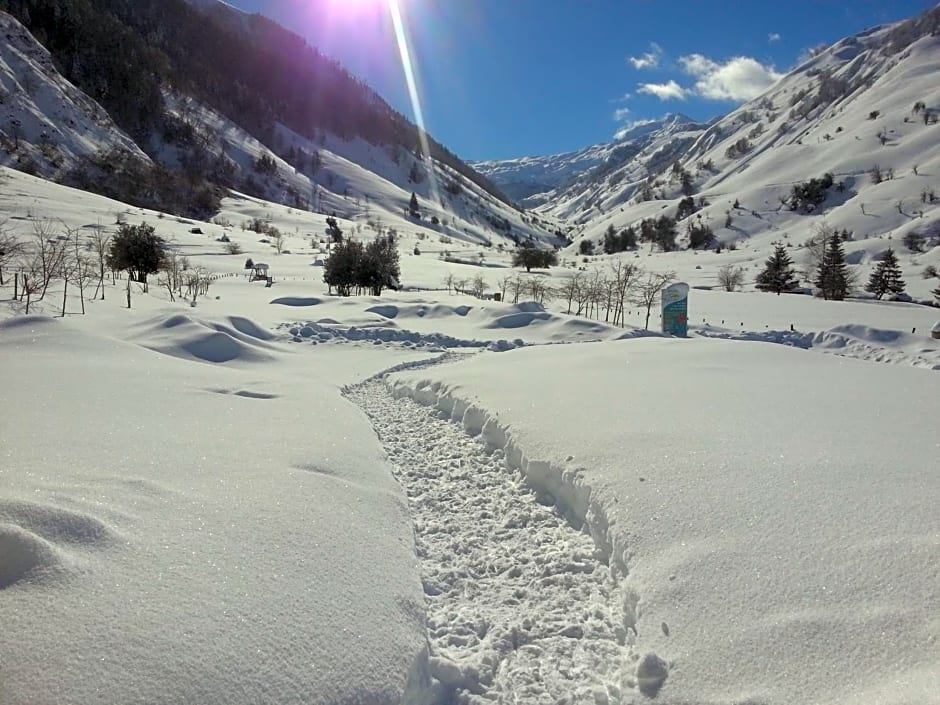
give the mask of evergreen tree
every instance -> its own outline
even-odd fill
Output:
[[[773,292],[777,294],[794,290],[798,286],[798,281],[792,266],[792,261],[782,245],[777,245],[773,255],[766,261],[764,270],[757,275],[756,282],[756,287],[761,291]]]
[[[414,218],[420,218],[420,213],[418,200],[416,194],[413,192],[411,195],[409,206],[409,214]]]
[[[843,300],[848,293],[849,287],[849,276],[847,267],[845,263],[844,254],[841,238],[837,237],[830,237],[825,252],[817,270],[817,276],[815,284],[825,300]]]
[[[871,274],[869,281],[865,288],[870,293],[874,294],[879,301],[886,294],[892,294],[896,295],[904,292],[905,284],[902,278],[902,272],[896,256],[890,247],[886,252],[882,260]]]

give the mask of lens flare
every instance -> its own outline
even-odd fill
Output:
[[[418,133],[420,147],[428,167],[428,174],[431,197],[435,205],[439,202],[437,182],[431,158],[423,111],[418,89],[409,41],[398,0],[388,0],[389,6],[410,100]]]

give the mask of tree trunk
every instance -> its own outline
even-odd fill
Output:
[[[66,313],[67,293],[68,279],[65,277],[64,282],[63,299],[61,317],[65,317]]]

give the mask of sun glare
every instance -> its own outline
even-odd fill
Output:
[[[407,31],[398,0],[387,0],[394,28],[395,34],[406,82],[415,122],[418,128],[418,136],[421,149],[427,165],[431,198],[435,203],[439,200],[436,176],[431,161],[429,144],[426,131],[426,125],[419,93]]]

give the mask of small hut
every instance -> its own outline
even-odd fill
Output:
[[[261,280],[266,282],[270,280],[269,269],[269,265],[262,263],[254,263],[253,266],[249,281],[252,282]]]

